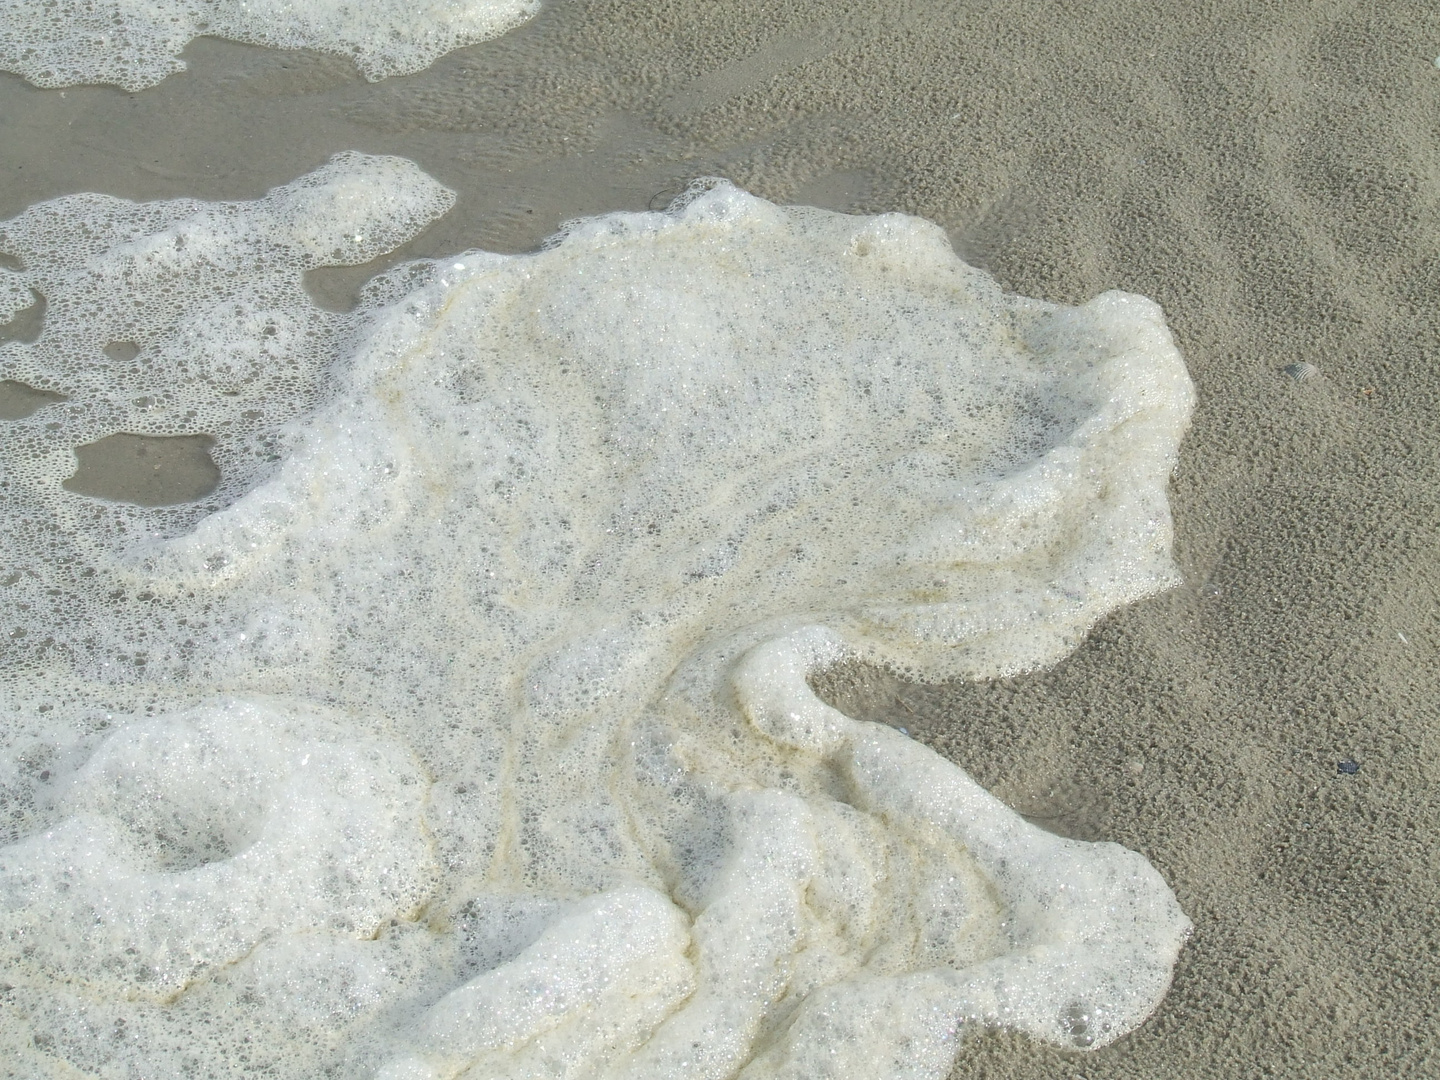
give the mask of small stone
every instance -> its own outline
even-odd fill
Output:
[[[1352,758],[1341,759],[1337,764],[1337,770],[1340,774],[1351,775],[1357,774],[1361,766]]]
[[[1145,766],[1143,759],[1131,759],[1126,764],[1126,768],[1129,773],[1134,776],[1138,776],[1143,773]]]

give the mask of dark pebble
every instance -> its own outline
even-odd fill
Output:
[[[1351,775],[1358,773],[1360,766],[1353,758],[1347,758],[1338,762],[1337,767],[1338,772],[1342,774]]]

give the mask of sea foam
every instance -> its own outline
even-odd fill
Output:
[[[301,269],[390,247],[445,208],[448,195],[406,162],[349,155],[253,204],[134,204],[90,196],[55,201],[0,226],[0,249],[21,264],[0,277],[12,313],[38,295],[50,302],[39,339],[4,345],[0,376],[69,396],[8,424],[3,554],[14,628],[4,678],[3,793],[12,812],[0,861],[1,1023],[22,1070],[220,1076],[882,1078],[945,1076],[968,1030],[999,1024],[1063,1046],[1099,1048],[1143,1022],[1163,996],[1189,924],[1159,873],[1137,852],[1057,837],[1025,822],[951,763],[896,730],[847,718],[809,689],[813,673],[855,658],[924,678],[997,676],[1055,661],[1104,613],[1175,583],[1165,489],[1192,406],[1191,384],[1155,304],[1113,292],[1074,309],[1013,296],[957,258],[937,226],[903,215],[855,217],[769,204],[722,182],[698,186],[668,211],[579,220],[534,255],[467,254],[390,270],[346,317],[322,314],[300,289]],[[150,434],[214,433],[226,481],[213,501],[191,512],[100,503],[63,490],[59,443],[131,428],[135,386],[187,404],[154,414]],[[98,351],[121,317],[137,359],[107,366]],[[290,364],[309,389],[288,397],[267,383]]]
[[[205,35],[285,49],[311,49],[350,57],[370,81],[421,71],[446,52],[498,36],[535,15],[540,0],[297,0],[0,0],[0,70],[18,73],[36,86],[52,88],[95,83],[113,84],[135,93],[187,67],[179,56],[192,39]]]

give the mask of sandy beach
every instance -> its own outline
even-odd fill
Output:
[[[999,1032],[966,1044],[953,1078],[1431,1077],[1440,1071],[1440,218],[1440,11],[1423,2],[1116,3],[954,2],[552,0],[535,20],[496,40],[454,52],[419,74],[368,85],[344,59],[198,39],[184,54],[190,69],[136,95],[101,86],[45,91],[0,74],[0,220],[60,193],[95,190],[130,198],[251,199],[349,149],[406,156],[459,195],[455,210],[379,264],[311,273],[315,297],[343,309],[366,277],[397,260],[469,250],[528,251],[571,217],[663,205],[695,176],[722,175],[763,198],[858,213],[904,211],[942,224],[959,252],[1016,293],[1072,304],[1113,288],[1144,294],[1162,305],[1200,396],[1171,491],[1183,586],[1108,617],[1073,655],[1052,669],[986,684],[913,685],[876,670],[837,669],[818,689],[847,713],[900,726],[952,759],[1028,818],[1068,837],[1116,841],[1145,855],[1169,882],[1195,926],[1166,1000],[1141,1029],[1097,1053],[1062,1051]]]

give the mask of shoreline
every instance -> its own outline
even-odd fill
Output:
[[[1169,6],[1104,4],[1065,25],[1044,5],[908,5],[897,18],[840,3],[805,4],[782,16],[755,2],[686,13],[676,5],[555,4],[506,37],[450,54],[419,75],[365,84],[346,60],[199,40],[185,54],[192,68],[137,96],[104,87],[42,92],[0,75],[0,219],[68,190],[137,197],[253,198],[347,148],[406,156],[461,195],[450,215],[364,273],[409,258],[473,249],[530,250],[567,218],[646,206],[691,176],[723,173],[762,197],[864,212],[904,210],[944,225],[961,254],[1019,294],[1072,304],[1117,287],[1161,302],[1201,397],[1170,491],[1183,586],[1107,617],[1074,654],[1049,670],[988,683],[914,686],[873,671],[842,672],[826,692],[854,715],[907,727],[1024,814],[1067,836],[1115,841],[1143,853],[1166,877],[1195,926],[1166,1001],[1140,1030],[1097,1054],[1068,1053],[997,1032],[963,1049],[952,1077],[1233,1077],[1424,1076],[1440,1052],[1440,975],[1430,962],[1440,929],[1433,893],[1440,876],[1440,656],[1440,434],[1434,427],[1440,321],[1440,15],[1414,3],[1359,15],[1292,2],[1179,15]],[[1319,376],[1297,382],[1284,369],[1313,363]],[[337,277],[334,304],[360,278]]]

